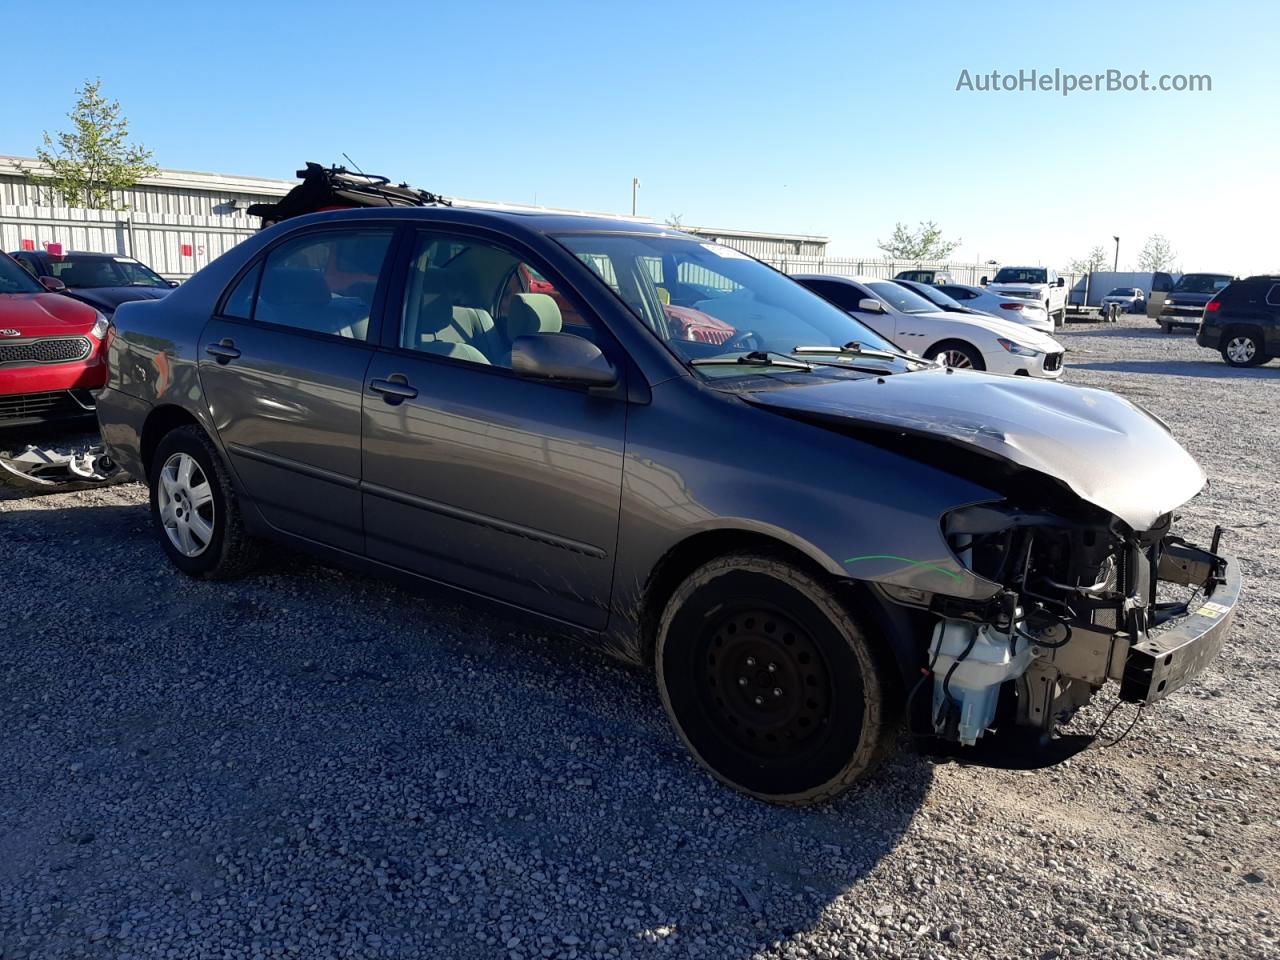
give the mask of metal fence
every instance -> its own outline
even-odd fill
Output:
[[[185,279],[256,231],[256,222],[243,217],[242,225],[225,216],[146,213],[135,211],[105,211],[79,208],[0,205],[0,251],[44,250],[52,243],[60,244],[64,250],[111,253],[135,257],[167,278]]]

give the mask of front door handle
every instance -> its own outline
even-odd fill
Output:
[[[225,338],[221,341],[209,344],[206,348],[206,353],[215,358],[216,362],[226,365],[229,361],[241,357],[241,351],[235,347],[233,341],[229,338]]]
[[[372,379],[369,384],[369,390],[382,395],[384,400],[389,404],[396,405],[407,399],[412,399],[418,397],[418,390],[409,384],[402,375],[394,375],[388,379]]]

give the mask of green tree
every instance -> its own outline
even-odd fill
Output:
[[[1154,234],[1148,237],[1138,257],[1138,268],[1143,271],[1167,271],[1172,267],[1177,255],[1166,238],[1159,234]]]
[[[1106,252],[1102,246],[1096,244],[1084,258],[1070,260],[1069,272],[1073,274],[1082,274],[1100,271],[1105,267],[1108,261]]]
[[[951,241],[943,238],[941,230],[934,221],[921,221],[915,230],[900,222],[896,223],[889,241],[877,241],[880,249],[889,257],[895,259],[920,260],[943,260],[960,245],[961,241]]]
[[[37,158],[49,174],[38,174],[19,166],[28,180],[68,206],[108,209],[124,209],[124,205],[117,202],[115,194],[159,170],[152,162],[152,152],[139,145],[128,142],[128,120],[122,116],[119,101],[106,99],[100,92],[101,79],[85,82],[77,92],[77,102],[68,117],[72,122],[72,129],[52,136],[45,131],[42,146],[36,150]]]

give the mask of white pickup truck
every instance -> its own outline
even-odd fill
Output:
[[[1022,298],[1041,304],[1056,327],[1065,322],[1067,295],[1065,280],[1052,269],[1041,267],[1019,266],[1002,266],[990,281],[984,276],[981,283],[991,292],[999,295]]]

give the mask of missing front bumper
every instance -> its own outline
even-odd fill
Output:
[[[1233,557],[1221,557],[1194,547],[1184,547],[1177,566],[1163,562],[1160,571],[1161,579],[1179,583],[1203,585],[1205,589],[1204,601],[1176,625],[1131,645],[1126,658],[1121,680],[1120,699],[1134,703],[1150,703],[1163,698],[1185,685],[1205,670],[1222,650],[1242,590],[1242,579],[1239,562]],[[1207,567],[1207,580],[1200,580],[1196,574]],[[1178,575],[1179,566],[1186,572],[1186,580]]]

